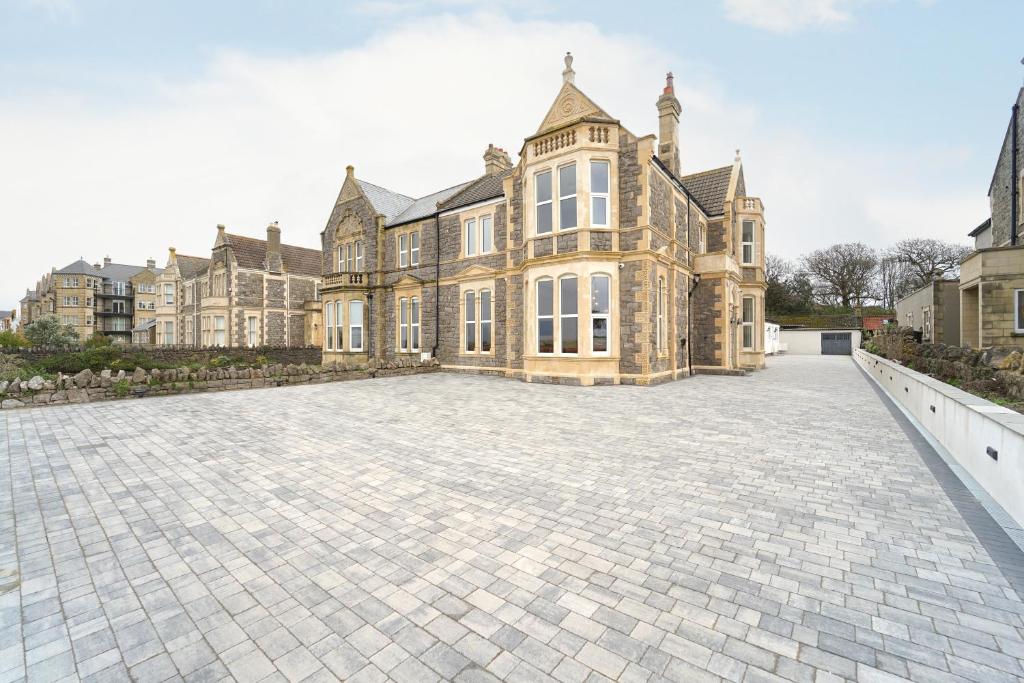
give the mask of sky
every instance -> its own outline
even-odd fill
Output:
[[[539,124],[561,86],[562,56],[572,50],[577,86],[636,135],[658,132],[655,103],[670,69],[681,104],[681,159],[685,174],[728,164],[741,149],[748,193],[765,201],[767,251],[791,258],[836,242],[861,241],[881,249],[905,237],[923,236],[967,243],[966,233],[989,216],[987,191],[1013,100],[1024,78],[1023,3],[1017,0],[692,0],[663,3],[547,2],[536,0],[369,0],[347,3],[310,0],[0,0],[0,309],[13,307],[42,273],[78,259],[143,264],[150,256],[163,266],[170,246],[185,254],[208,255],[220,222],[232,232],[262,237],[268,222],[279,221],[283,242],[316,248],[349,163],[360,178],[415,197],[477,177],[488,142],[516,153]]]

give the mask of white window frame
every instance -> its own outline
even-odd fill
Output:
[[[174,345],[174,325],[173,321],[164,321],[164,345]]]
[[[464,241],[464,256],[471,257],[477,254],[477,218],[470,218],[464,221],[463,237]]]
[[[324,309],[325,349],[329,351],[334,351],[334,340],[333,317],[334,302],[332,301],[325,302]]]
[[[475,290],[470,289],[463,292],[462,296],[464,312],[464,319],[463,323],[464,335],[463,349],[464,353],[474,354],[478,353],[479,347],[477,343],[477,295]]]
[[[755,243],[756,221],[744,219],[741,223],[741,261],[742,265],[753,265],[755,262],[755,251],[754,249]],[[750,229],[749,242],[745,239],[747,236],[743,234],[749,224]],[[749,259],[748,256],[748,248],[749,250]]]
[[[213,316],[214,336],[214,346],[221,347],[226,347],[227,336],[226,323],[226,316],[217,315]]]
[[[558,277],[558,328],[556,349],[558,350],[559,355],[568,356],[579,356],[580,339],[579,320],[579,277],[575,274],[567,274]],[[562,304],[563,300],[562,291],[563,283],[569,280],[575,280],[576,295],[575,300],[576,309],[575,313],[565,313]],[[563,331],[565,320],[570,318],[576,320],[576,351],[564,351],[564,336]]]
[[[410,330],[410,348],[412,352],[416,352],[420,351],[422,341],[420,338],[420,301],[418,297],[414,296],[410,298],[410,312],[409,316]]]
[[[665,353],[667,345],[666,340],[666,293],[665,280],[664,276],[658,276],[657,283],[656,321],[657,341],[657,350],[659,355]]]
[[[535,232],[538,235],[545,235],[552,234],[555,230],[556,221],[553,201],[555,194],[555,189],[554,174],[551,168],[535,173],[534,178]],[[549,199],[542,201],[538,199],[539,179],[545,175],[548,177]],[[550,212],[550,228],[545,231],[541,231],[539,218],[541,211],[541,207],[547,206]]]
[[[409,263],[408,245],[409,237],[408,233],[403,233],[398,236],[397,240],[398,248],[398,265],[400,268],[404,268],[408,267]]]
[[[578,229],[579,225],[579,212],[577,191],[578,179],[576,161],[558,166],[558,232]],[[571,194],[562,194],[562,186],[561,175],[562,169],[573,168],[573,183]],[[573,202],[573,224],[568,226],[563,225],[563,218],[562,203],[570,198]]]
[[[610,161],[602,159],[592,159],[590,162],[590,210],[591,226],[596,227],[608,227],[610,222],[610,187],[611,183],[610,168]],[[604,166],[607,170],[606,174],[608,185],[607,191],[603,192],[598,192],[593,189],[593,174],[595,165]],[[594,217],[595,215],[595,199],[603,198],[605,203],[604,218],[604,222],[597,222]]]
[[[410,250],[410,265],[414,267],[418,266],[420,261],[420,235],[419,231],[414,231],[409,234]]]
[[[554,279],[550,277],[545,277],[537,280],[534,287],[535,310],[536,324],[536,345],[535,350],[538,355],[543,356],[555,356],[555,351],[558,347],[558,341],[555,326],[555,314],[556,310],[555,303],[557,286]],[[552,351],[540,351],[540,341],[541,337],[540,330],[542,320],[550,320],[552,332]],[[545,283],[550,284],[551,291],[550,314],[541,314],[540,309],[541,298],[540,291],[541,285]]]
[[[164,286],[164,305],[174,305],[174,285],[171,283],[165,283]]]
[[[346,272],[346,265],[345,254],[344,250],[346,245],[338,245],[338,272]]]
[[[410,339],[409,330],[409,317],[408,300],[405,296],[399,299],[399,332],[398,347],[400,352],[408,352]]]
[[[483,288],[479,290],[477,297],[477,304],[479,312],[478,319],[478,333],[479,337],[477,347],[480,354],[491,355],[494,350],[494,331],[492,310],[493,308],[493,292],[488,288]],[[487,325],[488,348],[484,349],[483,343],[484,339],[484,325]],[[484,304],[484,296],[486,293],[487,305]]]
[[[1014,314],[1015,325],[1014,328],[1015,333],[1019,333],[1024,334],[1024,289],[1015,289],[1013,294]]]
[[[480,237],[479,241],[480,249],[480,254],[488,254],[494,251],[493,219],[492,215],[479,216],[479,223]]]
[[[360,240],[355,243],[355,272],[363,272],[364,256],[364,245],[362,240]]]
[[[344,302],[340,300],[336,300],[333,304],[335,308],[334,324],[335,326],[335,347],[338,352],[344,351]]]
[[[755,297],[749,296],[744,296],[741,301],[741,343],[743,350],[748,351],[756,349],[755,325],[756,321],[756,302]],[[750,301],[750,320],[747,320],[747,302]],[[750,345],[746,344],[747,329],[749,331]]]
[[[249,315],[246,321],[247,340],[249,348],[255,348],[258,344],[258,318],[255,316]]]
[[[698,225],[698,253],[701,254],[706,253],[707,225],[702,220]]]
[[[349,325],[349,350],[353,352],[362,352],[364,348],[363,329],[363,323],[365,312],[364,302],[360,299],[354,299],[349,301],[349,305],[348,309],[349,313],[348,317]],[[359,324],[353,323],[354,316],[353,311],[358,309],[359,313]],[[354,333],[358,329],[359,347],[352,345],[356,337]]]
[[[590,276],[590,294],[591,300],[590,315],[591,319],[590,328],[591,354],[595,356],[610,356],[612,343],[611,324],[611,306],[612,294],[611,287],[612,281],[610,275],[603,273],[595,273]],[[608,301],[604,312],[595,310],[595,291],[594,282],[599,279],[607,280]],[[594,333],[594,322],[598,320],[605,320],[605,325],[606,337],[605,341],[606,347],[605,351],[596,350],[594,342],[595,338]]]

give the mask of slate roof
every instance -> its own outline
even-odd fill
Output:
[[[386,222],[390,223],[400,214],[410,207],[416,201],[412,198],[362,180],[356,180],[364,194],[378,213],[385,216]]]
[[[128,282],[130,278],[146,268],[143,266],[110,263],[103,266],[99,271],[101,276],[115,282]]]
[[[0,319],[4,319],[10,317],[11,313],[13,313],[13,311],[7,310],[0,310]]]
[[[92,265],[88,263],[83,259],[80,259],[57,271],[57,274],[76,274],[87,275],[97,277],[103,277],[100,271]]]
[[[687,190],[710,215],[719,215],[723,212],[733,166],[729,165],[723,167],[692,174],[683,177],[679,179]]]
[[[985,230],[991,227],[991,217],[982,223],[970,232],[969,231],[968,236],[972,237],[976,237]]]
[[[267,244],[265,240],[234,234],[226,233],[225,236],[231,248],[239,267],[263,270],[265,266]],[[320,277],[322,269],[322,255],[321,250],[281,244],[281,254],[285,269],[289,273]]]
[[[179,272],[183,280],[191,279],[206,272],[209,267],[210,259],[199,257],[183,255],[177,255],[176,258]]]
[[[475,180],[465,184],[461,190],[439,204],[438,210],[446,210],[469,205],[503,196],[504,192],[503,185],[504,179],[512,173],[511,169],[506,171],[485,175]]]
[[[132,328],[132,332],[138,332],[147,331],[155,327],[157,323],[156,319],[151,319],[143,322],[136,326]]]
[[[406,223],[432,215],[438,210],[438,206],[470,185],[474,181],[468,181],[436,192],[415,200],[400,214],[387,222],[388,226]]]
[[[26,290],[26,295],[20,302],[35,301],[39,301],[39,296],[37,290]]]

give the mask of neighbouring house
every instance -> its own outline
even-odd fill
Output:
[[[525,138],[515,166],[505,151],[490,145],[484,154],[484,174],[418,199],[359,179],[350,165],[322,237],[323,285],[323,345],[325,362],[434,357],[447,369],[496,374],[532,381],[648,384],[678,378],[695,369],[736,372],[764,366],[764,217],[761,199],[748,196],[739,153],[731,165],[684,175],[679,126],[680,104],[675,95],[671,73],[657,102],[659,135],[635,135],[576,86],[571,56],[567,55],[561,88],[536,132]]]
[[[229,233],[219,224],[210,258],[179,256],[174,248],[170,248],[167,266],[155,282],[157,291],[155,342],[160,345],[243,347],[267,346],[284,347],[313,345],[319,326],[320,305],[311,306],[318,296],[321,279],[321,251],[281,243],[281,229],[274,223],[267,227],[267,240]]]
[[[952,280],[936,279],[899,300],[896,305],[896,318],[900,327],[908,327],[921,333],[921,340],[926,342],[959,345],[960,333],[960,280]]]
[[[17,328],[17,310],[0,310],[0,331],[10,331]]]
[[[1024,161],[1020,149],[1024,132],[1024,114],[1020,111],[1024,102],[1024,88],[1021,88],[1012,107],[1010,120],[1006,130],[989,189],[990,217],[968,234],[975,239],[975,249],[961,264],[959,289],[960,295],[960,344],[974,348],[985,348],[995,346],[1024,346],[1024,245],[1021,241],[1021,234],[1024,229]]]
[[[155,310],[157,296],[156,291],[156,280],[163,270],[156,267],[154,259],[148,259],[145,268],[132,275],[129,281],[134,294],[132,338],[134,343],[147,344],[155,343],[155,325],[149,325],[150,321],[154,323],[156,315]]]
[[[56,271],[53,276],[55,295],[55,312],[62,325],[71,326],[82,342],[91,338],[97,328],[97,299],[98,292],[102,290],[103,278],[99,266],[91,264],[81,258]]]
[[[55,277],[56,269],[52,268],[50,272],[43,275],[37,282],[34,288],[26,290],[26,295],[19,302],[21,311],[20,324],[23,327],[37,320],[42,316],[55,313]]]

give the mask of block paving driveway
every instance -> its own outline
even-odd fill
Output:
[[[705,376],[653,388],[539,386],[500,379],[446,374],[3,412],[0,417],[0,680],[344,680],[699,681],[1015,681],[1024,675],[1024,605],[882,401],[848,357],[788,357],[747,378]]]

